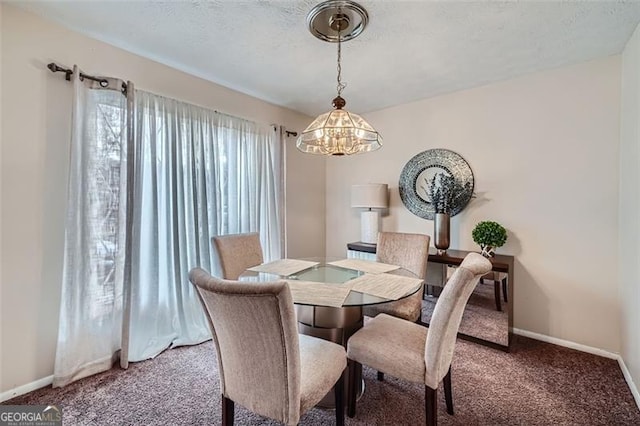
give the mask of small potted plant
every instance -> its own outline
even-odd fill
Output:
[[[482,250],[481,254],[486,257],[493,257],[495,254],[495,249],[504,245],[507,239],[507,232],[505,228],[496,222],[492,221],[480,221],[475,227],[472,232],[472,237],[475,242],[480,245]]]

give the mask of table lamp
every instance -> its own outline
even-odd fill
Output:
[[[361,212],[361,242],[365,243],[374,244],[377,242],[379,219],[379,211],[373,209],[383,209],[388,207],[388,184],[360,184],[352,185],[351,192],[351,206],[354,208],[363,208],[368,209]]]

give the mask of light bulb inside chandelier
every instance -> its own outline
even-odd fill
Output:
[[[346,101],[341,96],[345,85],[341,80],[341,41],[354,38],[361,33],[368,21],[368,14],[361,6],[354,2],[343,0],[331,0],[315,6],[307,17],[309,28],[313,35],[325,41],[338,42],[337,73],[337,89],[338,95],[333,101],[333,110],[320,115],[301,133],[297,140],[297,149],[307,153],[326,155],[349,155],[363,153],[378,150],[382,145],[382,137],[370,124],[359,115],[345,110]]]

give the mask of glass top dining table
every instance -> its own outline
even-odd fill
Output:
[[[282,280],[289,281],[298,281],[306,283],[313,282],[334,285],[340,287],[354,279],[363,276],[365,272],[358,270],[330,264],[330,263],[342,259],[337,257],[315,257],[300,259],[307,261],[317,262],[317,264],[290,275],[279,275],[271,273],[246,270],[240,276],[238,280],[248,282],[270,282]],[[353,290],[351,290],[342,304],[342,307],[368,306],[400,300],[415,294],[421,287],[422,283],[418,282],[403,295],[398,298],[391,299]],[[417,278],[415,274],[403,268],[399,268],[387,273],[394,275]],[[294,293],[294,304],[313,306],[323,306],[315,303],[297,301]]]
[[[306,258],[301,260],[314,262],[314,264],[287,275],[283,275],[247,270],[239,277],[239,281],[252,282],[260,282],[287,281],[292,289],[293,301],[296,305],[296,314],[300,333],[328,340],[346,347],[349,338],[359,329],[363,327],[364,321],[364,306],[386,303],[410,297],[421,289],[423,281],[410,271],[399,267],[386,273],[412,278],[412,284],[407,286],[393,298],[381,297],[352,289],[349,282],[364,276],[365,272],[361,270],[330,264],[331,262],[343,260],[339,258]],[[314,283],[319,283],[329,292],[332,286],[343,289],[348,288],[349,292],[340,307],[319,302],[310,303],[305,291],[305,286],[309,287],[311,292]],[[345,392],[349,380],[355,380],[357,396],[361,396],[364,391],[364,382],[361,377],[362,373],[361,367],[355,366],[356,370],[345,383]],[[317,406],[328,408],[333,408],[334,398],[331,391]],[[378,267],[385,264],[370,262],[369,266]],[[384,277],[383,286],[388,283],[387,278],[393,277]],[[294,285],[297,280],[300,285]]]

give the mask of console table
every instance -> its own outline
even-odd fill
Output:
[[[498,254],[489,259],[493,266],[492,271],[506,274],[507,284],[507,292],[510,303],[508,303],[507,311],[508,317],[508,340],[507,345],[503,345],[460,332],[458,334],[460,338],[503,350],[508,351],[512,343],[514,292],[514,256]],[[461,264],[464,258],[471,251],[449,249],[443,254],[437,254],[436,248],[431,248],[429,253],[428,262],[445,268],[448,266],[457,266]],[[366,259],[375,260],[376,245],[359,242],[347,243],[348,255],[351,257],[357,257]],[[442,280],[446,280],[446,275],[441,275]],[[424,325],[428,326],[428,322],[423,322]]]

